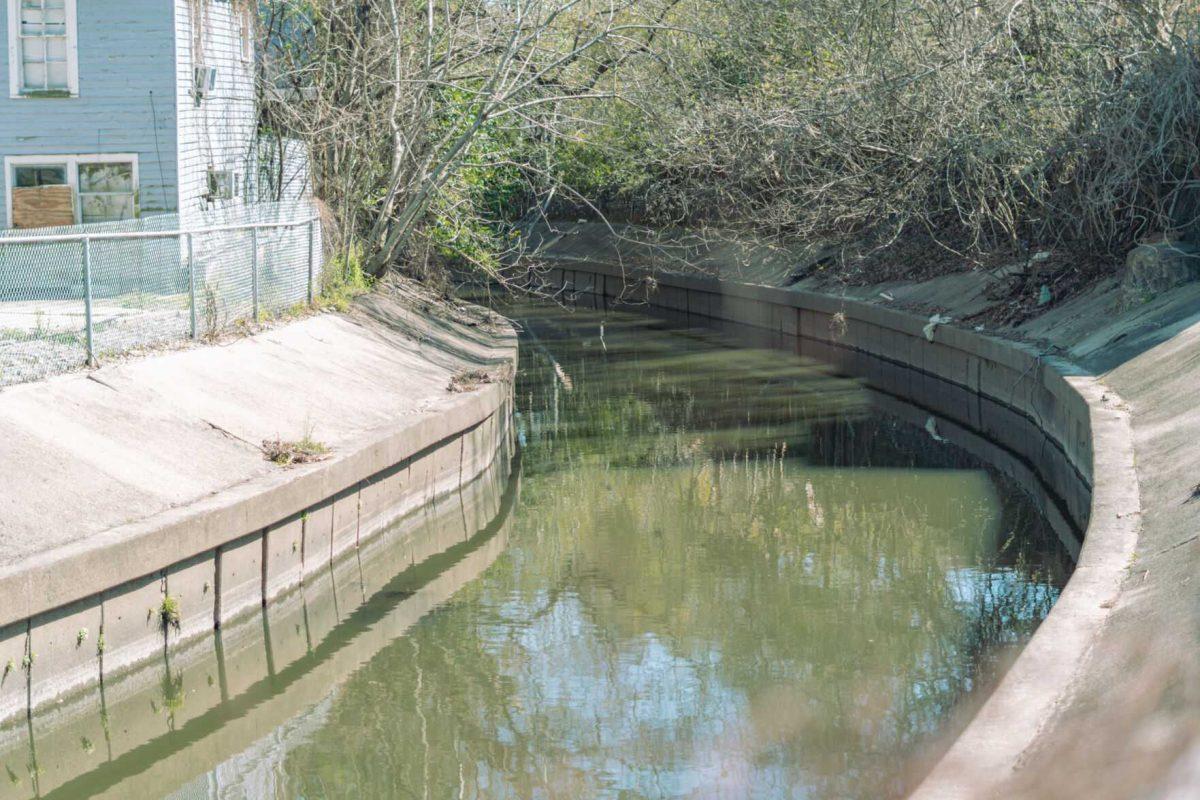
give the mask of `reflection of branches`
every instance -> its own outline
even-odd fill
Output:
[[[557,431],[539,431],[538,414],[551,397],[552,361],[543,360],[517,390],[529,432],[522,507],[511,550],[485,574],[409,632],[410,645],[389,647],[349,682],[327,731],[294,761],[319,764],[322,747],[350,763],[339,769],[391,783],[396,795],[461,786],[495,797],[679,794],[683,779],[720,762],[746,781],[802,783],[815,796],[874,796],[897,789],[893,774],[989,668],[989,647],[1025,637],[1055,597],[1053,555],[1032,535],[1039,521],[1003,492],[979,469],[911,470],[910,436],[890,421],[800,414],[787,446],[755,447],[756,438],[713,447],[708,417],[731,418],[743,397],[752,397],[748,427],[768,418],[776,436],[774,392],[791,392],[790,379],[811,384],[794,392],[798,405],[821,393],[819,375],[779,377],[739,350],[741,364],[723,374],[717,358],[682,362],[702,378],[680,378],[672,344],[643,331],[641,354],[615,323],[607,327],[608,350],[586,346],[570,324],[542,340],[576,380]],[[365,724],[380,744],[359,743],[344,734]],[[604,397],[616,386],[637,404],[616,407]],[[823,518],[809,512],[809,488]],[[901,455],[900,470],[882,467]]]

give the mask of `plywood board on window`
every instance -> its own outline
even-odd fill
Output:
[[[72,188],[68,186],[48,186],[32,188],[13,188],[12,193],[12,227],[17,228],[34,228],[71,225],[75,223]]]

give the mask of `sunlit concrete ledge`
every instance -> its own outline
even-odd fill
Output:
[[[349,316],[321,315],[222,347],[201,348],[120,364],[86,375],[69,376],[0,392],[0,466],[9,480],[0,532],[21,537],[29,553],[0,567],[0,721],[11,719],[81,691],[261,608],[368,541],[395,519],[469,483],[513,447],[511,381],[501,380],[461,394],[447,391],[450,377],[463,366],[516,366],[516,335],[507,324],[490,332],[414,311],[411,304],[372,294]],[[266,463],[253,438],[301,434],[291,428],[310,424],[333,450],[325,461],[286,469]],[[91,410],[87,435],[64,437],[54,424],[78,403]],[[21,448],[22,425],[44,407],[47,425],[36,452]],[[73,513],[86,514],[91,503],[101,531],[64,531]],[[71,486],[97,460],[120,462],[123,453],[133,461],[95,472],[95,486]],[[133,480],[140,481],[133,510],[123,510],[120,500]],[[177,605],[177,624],[166,623],[162,612],[167,597]],[[24,541],[44,531],[50,547]],[[188,382],[184,376],[210,378],[212,387]],[[139,517],[135,512],[156,502],[161,508]],[[78,439],[77,458],[68,446]]]
[[[1077,567],[1056,605],[994,691],[912,795],[923,800],[993,796],[1018,770],[1024,756],[1054,735],[1056,722],[1089,679],[1087,654],[1099,642],[1137,545],[1141,510],[1129,413],[1118,394],[1072,363],[1026,344],[939,324],[926,333],[930,320],[902,311],[835,296],[662,272],[651,274],[628,265],[564,258],[552,262],[545,283],[583,304],[641,306],[655,313],[697,324],[733,324],[755,334],[762,345],[797,352],[864,379],[868,385],[940,414],[956,414],[956,422],[996,441],[1020,457],[1061,500],[1060,509],[1084,536],[1074,549]],[[1018,416],[1045,434],[1034,440],[1011,422]]]

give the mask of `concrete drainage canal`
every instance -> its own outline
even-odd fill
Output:
[[[889,797],[910,790],[970,717],[999,675],[1048,614],[1072,571],[1078,541],[1070,500],[1042,484],[1025,457],[972,430],[953,415],[871,388],[800,356],[744,346],[728,334],[670,326],[645,316],[531,305],[506,309],[524,328],[514,416],[520,456],[501,455],[478,479],[411,514],[277,602],[86,692],[8,723],[0,733],[0,797],[465,797],[492,798]]]

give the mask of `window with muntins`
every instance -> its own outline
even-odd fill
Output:
[[[210,203],[217,200],[233,200],[236,195],[238,180],[237,174],[228,170],[209,169],[207,176],[208,187],[206,198]]]
[[[135,217],[135,192],[133,164],[126,162],[80,163],[78,167],[78,191],[81,222],[86,223],[129,219]]]
[[[136,154],[81,154],[54,156],[8,156],[4,160],[8,180],[3,202],[7,203],[10,227],[29,228],[118,221],[138,217],[138,160]]]
[[[11,93],[18,96],[68,96],[77,94],[75,11],[75,0],[8,0],[9,10]]]

